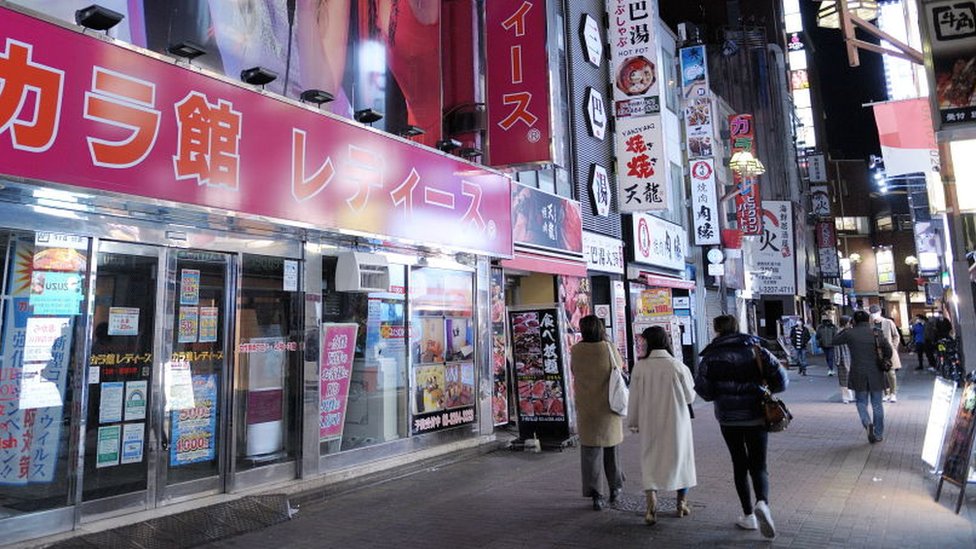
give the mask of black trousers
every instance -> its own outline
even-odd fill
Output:
[[[584,497],[592,497],[601,496],[601,463],[610,493],[623,487],[624,476],[619,464],[619,453],[616,446],[612,447],[601,447],[581,446],[581,465],[582,489]]]
[[[732,458],[735,488],[744,514],[749,515],[753,513],[753,504],[751,495],[749,477],[757,500],[768,501],[768,488],[769,484],[766,464],[768,433],[764,426],[728,426],[722,425],[721,431]]]

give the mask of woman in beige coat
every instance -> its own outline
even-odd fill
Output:
[[[622,363],[619,353],[606,339],[606,332],[602,321],[593,314],[579,320],[582,341],[571,347],[571,366],[577,416],[577,426],[581,447],[581,467],[583,496],[592,498],[594,511],[606,508],[606,501],[601,493],[600,466],[601,460],[609,489],[610,504],[615,502],[621,492],[624,478],[619,465],[619,455],[616,448],[623,440],[622,418],[611,411],[609,404],[609,381],[611,368]]]
[[[663,327],[654,326],[644,330],[645,354],[635,365],[631,380],[627,422],[631,432],[640,432],[642,482],[647,501],[646,523],[652,526],[656,521],[657,490],[677,490],[677,517],[690,515],[686,497],[688,489],[697,484],[691,418],[689,406],[695,399],[694,380],[689,369],[670,354],[670,339]]]

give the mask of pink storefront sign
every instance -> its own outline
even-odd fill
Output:
[[[4,8],[0,12],[0,174],[252,214],[328,229],[338,229],[501,256],[512,254],[510,179],[479,166],[372,131],[350,121],[291,104],[249,88],[236,85]]]
[[[486,2],[486,17],[488,145],[489,164],[493,166],[504,166],[552,161],[550,108],[546,2],[539,0],[524,0],[520,2],[498,1]]]
[[[320,442],[342,438],[348,399],[358,325],[356,324],[336,324],[324,324],[322,338],[323,345],[320,363]]]

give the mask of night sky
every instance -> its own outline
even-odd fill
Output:
[[[820,149],[828,148],[833,159],[867,159],[870,154],[881,154],[872,110],[861,104],[887,100],[886,94],[882,58],[879,54],[860,50],[860,67],[850,68],[840,30],[818,28],[816,24],[816,13],[820,3],[809,0],[804,0],[799,3],[804,13],[804,25],[809,41],[807,46],[814,50],[809,59],[820,81],[812,80],[812,86],[819,86],[819,94],[826,113],[826,146],[821,136]],[[859,32],[858,37],[864,41],[878,42],[869,36]]]

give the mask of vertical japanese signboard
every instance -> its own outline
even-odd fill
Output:
[[[747,277],[747,283],[752,279],[751,292],[762,295],[796,295],[796,263],[794,239],[792,202],[786,201],[763,201],[762,206],[762,233],[760,239],[748,241],[752,251],[753,263],[750,270],[759,273],[752,277]]]
[[[520,2],[486,1],[487,99],[488,123],[488,159],[491,166],[502,166],[552,161],[547,30],[546,2],[542,0],[524,0]]]
[[[923,1],[920,16],[930,47],[926,49],[926,64],[930,83],[933,119],[938,130],[949,130],[959,128],[973,128],[976,124],[976,90],[972,83],[976,73],[973,61],[976,56],[976,2],[953,0]]]
[[[492,397],[492,410],[493,424],[497,426],[507,424],[509,420],[509,402],[507,356],[507,343],[505,325],[505,314],[504,275],[501,268],[491,268],[490,302],[491,318],[493,386]]]
[[[320,364],[320,443],[342,437],[350,384],[358,325],[354,323],[328,323],[323,326],[323,346]]]
[[[557,306],[509,311],[508,318],[512,342],[515,382],[518,397],[518,421],[520,438],[525,439],[537,437],[541,440],[554,441],[565,441],[569,435],[569,416],[567,412],[567,376],[560,333],[559,310]]]
[[[720,244],[719,217],[713,158],[692,160],[690,164],[692,203],[692,213],[694,224],[694,234],[695,244],[700,246]]]
[[[820,221],[816,223],[816,238],[821,274],[824,277],[840,277],[840,269],[839,258],[837,252],[837,241],[835,225],[833,221]]]
[[[686,151],[690,162],[692,217],[694,225],[694,243],[699,246],[720,244],[720,233],[713,153],[713,144],[714,126],[705,47],[700,45],[680,49],[680,79],[685,116]]]
[[[736,186],[737,190],[735,197],[736,217],[739,230],[745,235],[761,235],[763,230],[763,222],[761,216],[761,199],[758,176],[747,174],[740,174],[733,171],[733,182]],[[731,153],[754,151],[755,130],[753,124],[753,118],[751,114],[736,114],[729,117],[729,122],[731,145]]]
[[[610,0],[608,6],[610,27],[608,36],[611,56],[611,78],[613,82],[613,113],[616,120],[615,147],[618,165],[617,172],[619,208],[623,212],[662,210],[669,208],[667,175],[660,110],[660,93],[657,43],[655,34],[657,21],[657,1]]]

